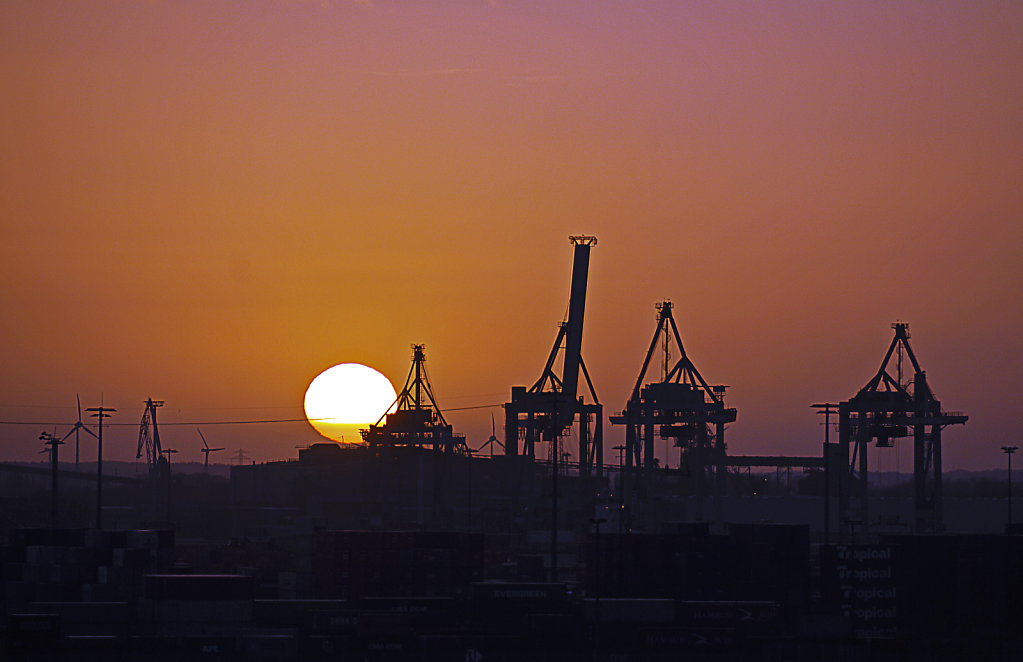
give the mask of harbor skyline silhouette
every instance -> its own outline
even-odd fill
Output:
[[[999,447],[1018,437],[1023,320],[1018,301],[1021,200],[1015,176],[1023,155],[1016,118],[1022,105],[1018,8],[824,7],[797,2],[771,8],[659,7],[644,11],[571,2],[519,10],[480,2],[437,9],[302,2],[278,9],[83,6],[65,15],[44,2],[0,7],[5,103],[0,112],[3,247],[0,340],[10,349],[0,384],[0,420],[73,423],[76,392],[92,407],[104,398],[125,413],[108,431],[104,452],[130,459],[134,424],[147,397],[164,398],[166,423],[301,419],[301,393],[318,371],[348,360],[375,366],[397,384],[405,374],[409,343],[428,344],[440,402],[476,447],[492,433],[489,405],[503,402],[508,385],[534,379],[532,357],[548,350],[567,296],[563,237],[582,230],[602,238],[591,272],[585,343],[588,368],[609,413],[627,402],[658,302],[669,299],[695,363],[724,384],[740,414],[727,433],[736,452],[804,454],[817,446],[819,427],[807,404],[846,398],[871,375],[891,321],[909,321],[934,391],[972,416],[965,429],[947,431],[946,468],[983,469],[1001,466]],[[255,460],[281,458],[317,437],[300,422],[225,426],[223,446],[246,448]],[[2,425],[0,452],[9,459],[36,460],[38,428]],[[172,444],[189,460],[203,457],[193,434]]]
[[[1023,407],[1023,222],[1023,3],[662,2],[305,0],[208,3],[12,0],[0,2],[0,658],[15,660],[541,660],[1023,660],[1023,525],[1018,524],[1023,481],[1013,473]],[[370,399],[368,381],[344,380],[317,394],[321,377],[346,364],[373,373],[382,390]]]

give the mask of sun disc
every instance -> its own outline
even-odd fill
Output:
[[[360,440],[359,431],[378,421],[387,413],[395,411],[396,392],[389,379],[378,371],[366,365],[355,363],[343,363],[327,369],[314,378],[307,388],[304,401],[305,414],[310,423],[322,436],[335,441],[354,442]]]

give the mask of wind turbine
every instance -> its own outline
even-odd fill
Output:
[[[500,442],[496,436],[496,425],[493,413],[492,414],[492,433],[490,437],[476,452],[481,452],[485,448],[489,446],[490,448],[490,457],[493,458],[493,446],[495,443],[504,449],[504,445]]]
[[[79,470],[79,432],[83,430],[94,437],[98,439],[97,435],[88,428],[82,421],[82,411],[80,403],[80,397],[76,393],[76,398],[78,405],[78,419],[72,428],[61,440],[63,443],[73,432],[75,435],[75,448],[76,452],[75,459],[75,468],[76,474]]]
[[[203,442],[203,448],[201,452],[203,452],[205,457],[204,460],[204,466],[205,472],[208,476],[209,457],[210,453],[218,451],[225,450],[225,448],[210,448],[204,436],[199,428],[196,429]]]

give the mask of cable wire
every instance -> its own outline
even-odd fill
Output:
[[[203,425],[238,425],[299,423],[314,422],[329,422],[335,420],[330,417],[313,419],[305,418],[277,419],[222,420],[218,421],[160,421],[160,427],[190,425],[196,426]],[[72,425],[76,422],[43,421],[0,421],[0,425],[17,425],[60,426]],[[502,407],[501,403],[461,407],[447,409],[447,411],[462,411],[493,408]],[[138,427],[139,423],[127,422],[106,422],[102,427]]]

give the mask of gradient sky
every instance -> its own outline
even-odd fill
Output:
[[[535,382],[567,306],[571,265],[569,234],[595,234],[582,353],[607,411],[622,410],[654,329],[656,301],[671,299],[688,352],[709,382],[727,384],[739,419],[728,430],[730,453],[817,454],[823,431],[809,404],[849,398],[876,373],[896,320],[909,321],[914,349],[944,407],[969,414],[969,424],[945,433],[945,468],[1002,467],[1001,444],[1022,442],[1023,126],[1023,2],[957,2],[317,2],[57,2],[5,0],[0,10],[0,421],[74,421],[74,397],[119,408],[103,456],[133,459],[144,398],[165,399],[162,422],[302,417],[304,388],[320,370],[347,360],[373,365],[402,387],[414,343],[425,343],[435,394],[448,409],[504,402],[511,386]],[[244,449],[255,460],[286,458],[319,437],[306,423],[203,427],[210,445]],[[40,425],[0,425],[1,459],[38,459]],[[450,411],[446,418],[478,447],[490,434],[490,409]],[[191,425],[163,428],[165,445],[181,449],[176,461],[201,460],[199,437]],[[880,457],[881,468],[911,471],[911,448]],[[608,428],[607,447],[621,443],[622,428]]]

